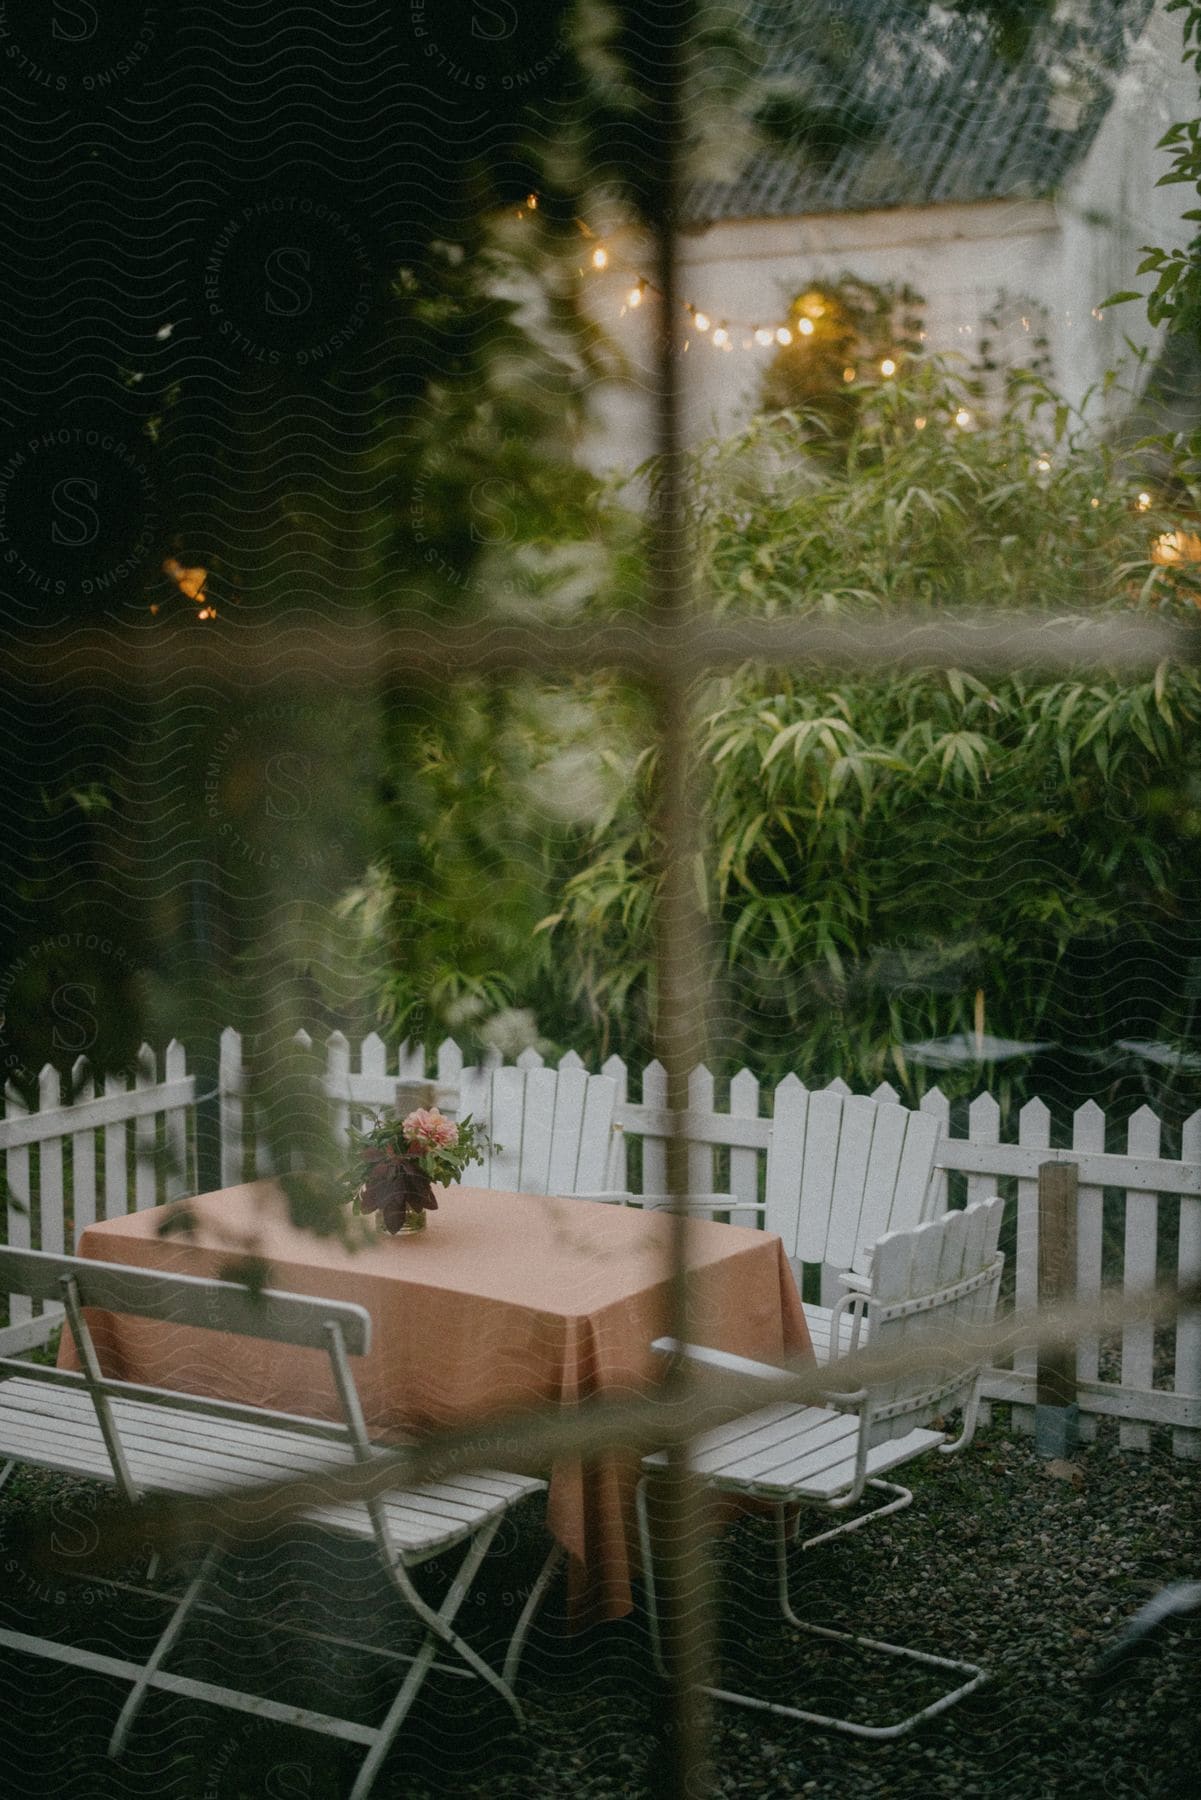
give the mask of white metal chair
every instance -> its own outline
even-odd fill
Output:
[[[779,1604],[786,1621],[806,1634],[953,1673],[957,1683],[934,1702],[891,1724],[867,1725],[715,1687],[706,1690],[716,1698],[874,1740],[894,1739],[968,1695],[987,1678],[978,1665],[803,1621],[793,1610],[789,1589],[787,1512],[800,1504],[845,1512],[870,1488],[887,1496],[879,1506],[801,1540],[805,1550],[909,1506],[913,1493],[882,1475],[935,1448],[948,1454],[964,1450],[974,1435],[984,1350],[965,1366],[961,1353],[993,1318],[1003,1258],[996,1250],[1004,1203],[994,1198],[878,1240],[868,1292],[845,1294],[835,1311],[870,1322],[872,1353],[919,1351],[922,1363],[842,1392],[830,1392],[826,1406],[781,1402],[724,1424],[691,1444],[689,1464],[711,1490],[769,1503],[775,1512]],[[648,1490],[667,1463],[663,1452],[644,1458],[637,1508],[653,1648],[658,1666],[663,1669],[656,1601]],[[761,1377],[766,1393],[786,1377],[777,1369],[723,1353],[661,1340],[653,1347],[663,1354],[682,1354],[700,1366]],[[963,1427],[952,1442],[941,1426],[942,1416],[961,1406]],[[940,1344],[958,1352],[959,1361],[939,1365]],[[800,1514],[792,1535],[800,1538]]]
[[[237,1284],[0,1247],[0,1290],[64,1303],[83,1373],[0,1360],[0,1481],[20,1462],[114,1485],[132,1507],[145,1495],[211,1495],[255,1481],[321,1476],[348,1462],[369,1462],[382,1452],[368,1438],[349,1359],[369,1349],[371,1319],[359,1306],[269,1291],[256,1295]],[[149,1690],[161,1689],[368,1747],[351,1792],[351,1800],[363,1800],[441,1650],[500,1693],[518,1720],[523,1716],[512,1687],[527,1632],[562,1552],[553,1547],[517,1622],[500,1674],[454,1631],[454,1621],[507,1512],[523,1500],[546,1489],[542,1479],[482,1470],[387,1493],[365,1502],[329,1500],[302,1515],[321,1529],[374,1541],[386,1582],[424,1629],[414,1654],[363,1644],[364,1651],[408,1665],[382,1724],[375,1727],[170,1672],[163,1666],[194,1608],[213,1610],[204,1595],[223,1547],[213,1542],[183,1596],[156,1594],[175,1603],[171,1618],[145,1663],[0,1628],[0,1647],[101,1673],[132,1684],[110,1739],[110,1755],[119,1755]],[[326,1351],[343,1415],[336,1424],[103,1378],[83,1311],[86,1306]],[[463,1544],[465,1555],[437,1610],[419,1595],[409,1571]],[[145,1595],[156,1590],[111,1581]]]
[[[554,1194],[617,1200],[619,1196],[609,1193],[617,1143],[614,1121],[618,1084],[610,1077],[572,1068],[474,1067],[464,1068],[459,1085],[458,1113],[484,1124],[496,1149],[465,1169],[461,1178],[464,1185],[535,1194]]]
[[[799,1284],[806,1264],[821,1265],[824,1281],[863,1292],[869,1281],[874,1243],[885,1231],[905,1229],[930,1217],[934,1201],[933,1171],[941,1126],[934,1117],[895,1104],[828,1090],[810,1091],[792,1077],[777,1089],[767,1160],[765,1202],[738,1201],[732,1194],[710,1193],[689,1196],[686,1209],[694,1216],[743,1222],[748,1212],[781,1238]],[[831,1359],[833,1307],[806,1303],[805,1312],[815,1355],[820,1364]],[[624,1202],[657,1209],[673,1204],[663,1197],[624,1195]],[[839,1315],[839,1354],[848,1348],[852,1319],[844,1310]],[[861,1338],[871,1328],[861,1320]]]
[[[830,1091],[808,1091],[798,1082],[785,1081],[777,1090],[766,1172],[765,1227],[781,1237],[799,1282],[806,1263],[834,1271],[839,1285],[864,1292],[870,1282],[874,1247],[883,1233],[908,1229],[930,1218],[934,1203],[933,1172],[941,1125],[934,1117],[896,1104]],[[851,1320],[845,1309],[839,1313],[840,1342],[835,1342],[834,1308],[806,1303],[806,1317],[817,1361],[825,1362],[846,1350]]]

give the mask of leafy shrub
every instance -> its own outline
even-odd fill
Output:
[[[833,681],[821,671],[746,669],[708,686],[697,747],[710,781],[711,847],[706,886],[721,988],[715,1030],[724,1051],[763,1072],[869,1084],[886,1077],[913,1093],[929,1078],[906,1057],[904,1044],[975,1028],[982,1012],[990,1033],[1067,1045],[1077,1094],[1100,1086],[1106,1048],[1122,1039],[1179,1037],[1190,961],[1199,951],[1193,863],[1201,819],[1201,681],[1189,667],[1163,667],[1147,678],[1026,673],[985,681],[955,670]],[[759,419],[737,439],[708,448],[699,470],[697,532],[709,595],[726,611],[863,616],[904,609],[1029,606],[1103,614],[1148,607],[1191,611],[1199,590],[1193,565],[1152,560],[1154,542],[1175,523],[1037,378],[1018,378],[997,421],[978,421],[967,378],[932,360],[875,387],[862,408],[842,470],[816,472],[804,454],[804,424],[787,416]],[[650,842],[636,792],[568,881],[554,929],[580,993],[617,1011],[616,1038],[641,1051],[647,1008]]]

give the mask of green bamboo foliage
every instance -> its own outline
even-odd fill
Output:
[[[1201,681],[1185,667],[1160,668],[1150,680],[1024,675],[986,682],[956,669],[832,683],[819,674],[747,668],[711,687],[697,736],[712,791],[707,900],[723,966],[721,1049],[764,1072],[868,1083],[888,1078],[912,1094],[931,1078],[906,1058],[906,1043],[974,1029],[982,1008],[989,1032],[1072,1045],[1085,1060],[1117,1037],[1180,1037],[1188,961],[1197,954],[1193,866],[1201,820],[1198,751]],[[805,450],[809,422],[785,415],[763,420],[699,459],[697,525],[710,597],[727,612],[863,615],[907,608],[1035,606],[1101,612],[1150,606],[1192,612],[1200,590],[1192,565],[1153,561],[1153,545],[1191,517],[1188,483],[1149,494],[1038,380],[1016,378],[992,424],[980,418],[978,397],[949,366],[931,360],[879,385],[864,407],[842,471],[817,473]],[[647,841],[633,787],[625,810],[596,834],[591,856],[569,876],[553,927],[575,987],[621,1047],[637,1052],[647,1005]]]

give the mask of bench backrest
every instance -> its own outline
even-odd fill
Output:
[[[468,1067],[461,1072],[459,1110],[485,1126],[496,1148],[465,1170],[461,1179],[465,1185],[536,1194],[596,1193],[609,1188],[618,1084],[611,1078],[577,1069]]]
[[[338,1324],[346,1350],[354,1356],[367,1353],[372,1325],[366,1311],[357,1305],[269,1290],[255,1291],[242,1283],[147,1270],[24,1249],[0,1248],[0,1292],[21,1294],[40,1301],[63,1301],[63,1278],[74,1277],[83,1307],[328,1351],[327,1323]]]
[[[930,1216],[934,1159],[941,1127],[935,1118],[892,1103],[827,1091],[811,1092],[798,1083],[786,1082],[777,1090],[766,1172],[765,1228],[782,1236],[787,1256],[797,1262],[830,1265],[866,1276],[871,1268],[872,1248],[885,1231],[910,1228]]]
[[[995,1196],[906,1231],[884,1234],[876,1245],[868,1307],[871,1353],[918,1353],[922,1364],[870,1387],[865,1412],[868,1445],[903,1436],[960,1406],[965,1410],[965,1433],[970,1437],[983,1367],[991,1358],[984,1348],[973,1354],[973,1333],[983,1332],[993,1321],[1003,1260],[997,1248],[1005,1202]],[[949,1349],[951,1356],[940,1365],[939,1346]]]

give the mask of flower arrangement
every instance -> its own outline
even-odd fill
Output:
[[[343,1179],[348,1198],[359,1214],[378,1213],[383,1228],[391,1234],[424,1228],[426,1211],[438,1210],[431,1183],[435,1181],[445,1184],[459,1179],[464,1168],[489,1147],[487,1135],[469,1116],[457,1123],[443,1116],[437,1108],[418,1108],[399,1121],[377,1119],[371,1131],[350,1133],[356,1154]]]

